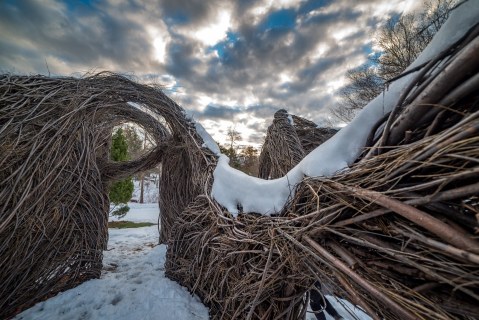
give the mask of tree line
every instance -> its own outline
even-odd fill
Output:
[[[256,176],[258,175],[259,160],[258,149],[257,149],[250,145],[241,147],[238,145],[238,141],[242,139],[240,133],[236,130],[235,126],[230,126],[227,132],[227,143],[223,144],[217,143],[220,149],[221,153],[229,157],[230,161],[229,165],[232,167],[244,172],[249,175]]]

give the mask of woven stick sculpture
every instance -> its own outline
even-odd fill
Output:
[[[479,222],[479,61],[478,30],[476,26],[459,41],[424,65],[412,83],[404,92],[393,112],[374,126],[363,154],[352,167],[329,178],[306,178],[298,185],[294,197],[275,218],[251,214],[241,214],[235,219],[206,194],[198,197],[175,222],[167,254],[166,273],[199,295],[208,306],[214,319],[304,319],[310,290],[318,280],[339,297],[349,300],[364,310],[374,319],[476,319],[479,314]],[[288,172],[287,166],[298,161],[290,150],[302,149],[293,133],[282,142],[278,141],[274,130],[292,125],[281,115],[276,117],[267,137],[268,153],[289,154],[290,158],[277,164],[275,171]],[[275,146],[286,146],[287,150],[273,150]],[[271,170],[267,168],[263,177],[271,177]],[[272,162],[265,160],[266,166],[272,166]]]
[[[329,178],[306,178],[298,185],[294,196],[277,216],[269,217],[248,213],[235,218],[210,197],[212,174],[216,161],[180,108],[157,88],[137,84],[119,75],[101,74],[81,79],[1,75],[0,83],[0,317],[8,317],[36,302],[100,274],[102,254],[107,238],[108,184],[112,181],[163,162],[161,193],[161,240],[168,243],[166,274],[196,293],[209,306],[213,319],[304,319],[308,302],[308,293],[317,281],[328,286],[337,295],[358,305],[375,319],[475,319],[479,313],[479,245],[477,240],[479,208],[479,30],[476,26],[459,41],[424,65],[389,116],[373,128],[362,156],[348,169]],[[108,139],[112,126],[122,121],[134,121],[149,131],[156,141],[157,147],[139,160],[119,164],[108,161]],[[305,150],[298,135],[287,150]],[[290,154],[289,164],[299,161]]]
[[[215,160],[208,151],[200,148],[202,141],[180,107],[155,87],[141,85],[121,76],[107,73],[77,78],[0,75],[0,314],[0,318],[7,317],[45,298],[89,279],[99,277],[102,266],[102,254],[108,239],[107,225],[109,208],[108,185],[113,181],[156,166],[167,154],[170,161],[188,163],[188,174],[181,176],[177,172],[163,170],[161,201],[162,220],[170,222],[186,203],[177,200],[179,190],[182,199],[193,198],[203,192],[209,164]],[[153,150],[139,159],[124,163],[109,162],[109,142],[113,126],[131,120],[140,125],[154,137],[157,145]],[[175,147],[169,146],[174,141]]]

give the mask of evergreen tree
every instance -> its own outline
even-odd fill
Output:
[[[123,217],[128,212],[129,208],[126,203],[131,199],[134,187],[131,177],[123,180],[113,183],[110,189],[109,198],[110,196],[110,201],[114,204],[116,209],[115,209],[110,213],[116,216]],[[115,133],[112,138],[111,155],[111,160],[116,161],[128,161],[128,145],[125,137],[121,128],[119,128]],[[118,209],[117,206],[121,206]]]

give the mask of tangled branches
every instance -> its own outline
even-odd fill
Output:
[[[318,146],[327,140],[335,134],[338,130],[327,128],[318,128],[317,125],[310,121],[295,115],[288,115],[286,110],[282,109],[275,112],[273,123],[268,129],[267,135],[259,159],[259,177],[265,179],[273,179],[282,177],[308,154]]]
[[[470,237],[479,229],[475,214],[479,214],[479,189],[478,178],[479,139],[477,134],[447,143],[436,143],[479,125],[479,113],[475,112],[454,128],[357,164],[349,170],[330,179],[313,178],[304,180],[297,189],[296,196],[279,217],[267,217],[252,215],[242,215],[236,220],[206,196],[200,196],[175,223],[168,252],[167,274],[200,295],[210,307],[214,318],[223,319],[247,318],[256,319],[301,319],[304,314],[308,291],[316,280],[333,289],[336,295],[346,298],[363,308],[374,318],[428,319],[471,318],[478,314],[479,290],[478,284],[479,244]],[[421,155],[430,153],[431,148],[436,151],[419,161]]]
[[[190,121],[185,118],[184,111],[156,87],[142,85],[115,74],[103,73],[82,78],[1,75],[0,80],[0,269],[0,317],[5,317],[59,291],[69,288],[89,279],[99,277],[102,266],[102,252],[106,247],[108,234],[107,225],[109,204],[108,197],[108,184],[112,181],[155,166],[167,155],[172,153],[188,159],[191,169],[187,177],[174,177],[181,185],[184,198],[193,197],[202,192],[205,178],[208,174],[207,164],[215,160],[206,150],[200,151],[201,140]],[[109,143],[112,127],[125,121],[132,121],[140,125],[153,136],[157,144],[153,150],[139,159],[123,163],[109,162]],[[163,176],[162,211],[164,220],[182,208],[178,204],[167,200],[176,197],[176,190],[168,185],[168,173]],[[182,152],[170,152],[167,145],[176,139],[183,139]]]
[[[200,295],[209,306],[215,319],[303,319],[309,291],[317,281],[360,307],[375,319],[475,319],[479,313],[479,243],[476,238],[479,231],[479,100],[478,27],[474,27],[459,41],[423,65],[410,85],[404,90],[396,108],[373,128],[363,154],[352,167],[328,179],[320,177],[304,179],[297,188],[294,197],[277,217],[265,217],[254,215],[240,215],[236,220],[206,195],[197,198],[174,224],[168,249],[167,274]],[[264,178],[276,177],[278,172],[287,172],[304,150],[285,115],[277,113],[266,138],[262,174]]]

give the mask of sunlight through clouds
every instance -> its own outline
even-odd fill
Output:
[[[205,45],[212,46],[222,40],[226,37],[227,32],[231,25],[231,13],[225,10],[219,12],[216,18],[216,20],[209,25],[201,28],[197,31],[193,33],[194,37]]]
[[[167,45],[171,38],[170,37],[167,32],[164,31],[152,26],[146,28],[146,29],[152,40],[152,42],[154,49],[154,56],[157,61],[163,64],[166,60],[166,49]]]

